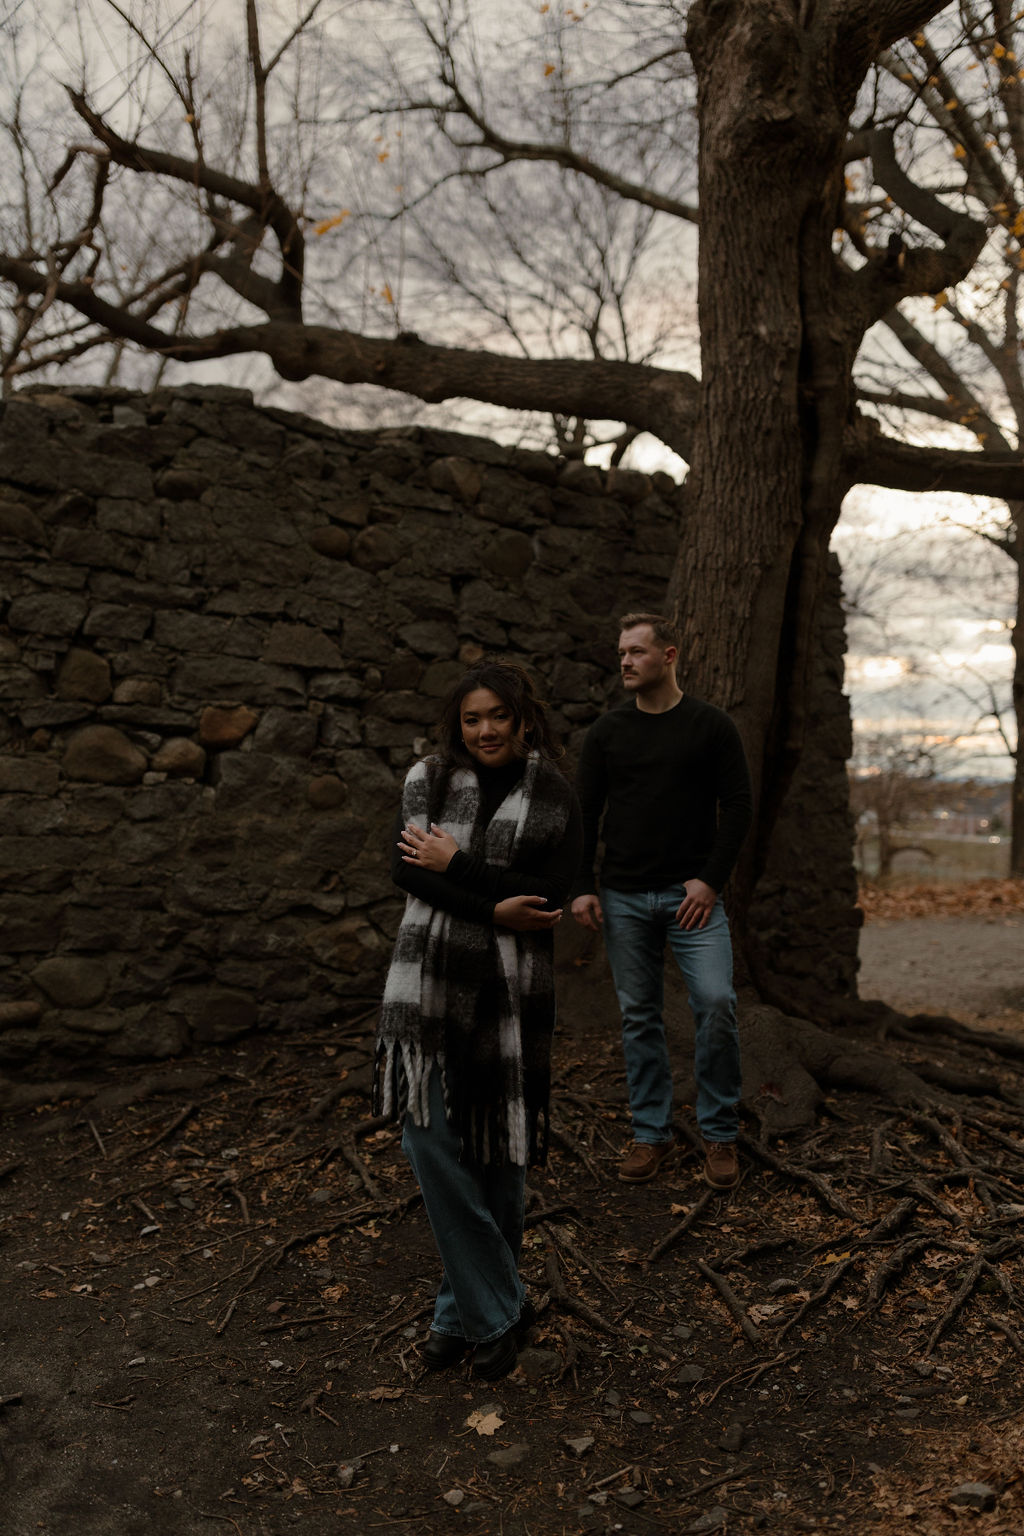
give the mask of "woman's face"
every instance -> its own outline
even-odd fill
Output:
[[[495,692],[485,687],[469,692],[462,701],[460,712],[462,737],[467,750],[473,759],[483,766],[494,767],[504,766],[520,755],[523,732],[515,729],[514,713]]]

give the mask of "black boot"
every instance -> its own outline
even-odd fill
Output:
[[[426,1341],[419,1351],[421,1358],[428,1369],[436,1370],[450,1367],[459,1362],[465,1355],[469,1346],[467,1340],[460,1336],[447,1335],[429,1330]]]
[[[507,1331],[496,1339],[475,1349],[473,1363],[473,1373],[484,1380],[495,1381],[505,1376],[515,1367],[518,1355],[517,1342],[517,1325]]]

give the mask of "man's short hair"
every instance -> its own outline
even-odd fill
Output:
[[[664,615],[654,613],[638,612],[624,614],[619,621],[620,632],[642,625],[649,625],[652,629],[656,643],[666,648],[671,646],[678,649],[680,642],[678,630],[672,621]]]

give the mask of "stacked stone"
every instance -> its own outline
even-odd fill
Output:
[[[403,769],[429,746],[441,696],[466,663],[492,650],[526,661],[555,705],[554,723],[572,745],[607,702],[614,665],[614,615],[661,604],[678,542],[679,507],[671,478],[592,468],[451,433],[416,428],[372,434],[338,431],[305,417],[255,407],[247,391],[193,387],[144,395],[116,389],[28,390],[7,403],[0,419],[0,554],[5,570],[0,627],[0,1064],[51,1071],[54,1061],[95,1057],[160,1058],[257,1028],[326,1024],[374,1005],[400,909],[387,873],[389,831]]]

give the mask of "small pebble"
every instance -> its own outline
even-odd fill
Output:
[[[692,1385],[702,1380],[705,1373],[702,1367],[694,1365],[688,1365],[682,1367],[671,1379],[673,1384],[686,1385]]]
[[[520,1465],[528,1458],[530,1449],[529,1445],[525,1443],[513,1443],[508,1447],[488,1454],[487,1459],[489,1463],[501,1469],[510,1469]]]
[[[715,1506],[697,1519],[687,1527],[688,1532],[697,1533],[709,1532],[724,1528],[727,1522],[728,1516],[727,1512],[722,1506]]]
[[[949,1502],[958,1506],[983,1511],[994,1509],[997,1499],[997,1491],[988,1484],[969,1482],[961,1485],[951,1494]]]
[[[519,1352],[518,1363],[528,1381],[535,1382],[551,1378],[560,1372],[562,1365],[561,1357],[557,1352],[533,1347],[528,1347]]]

